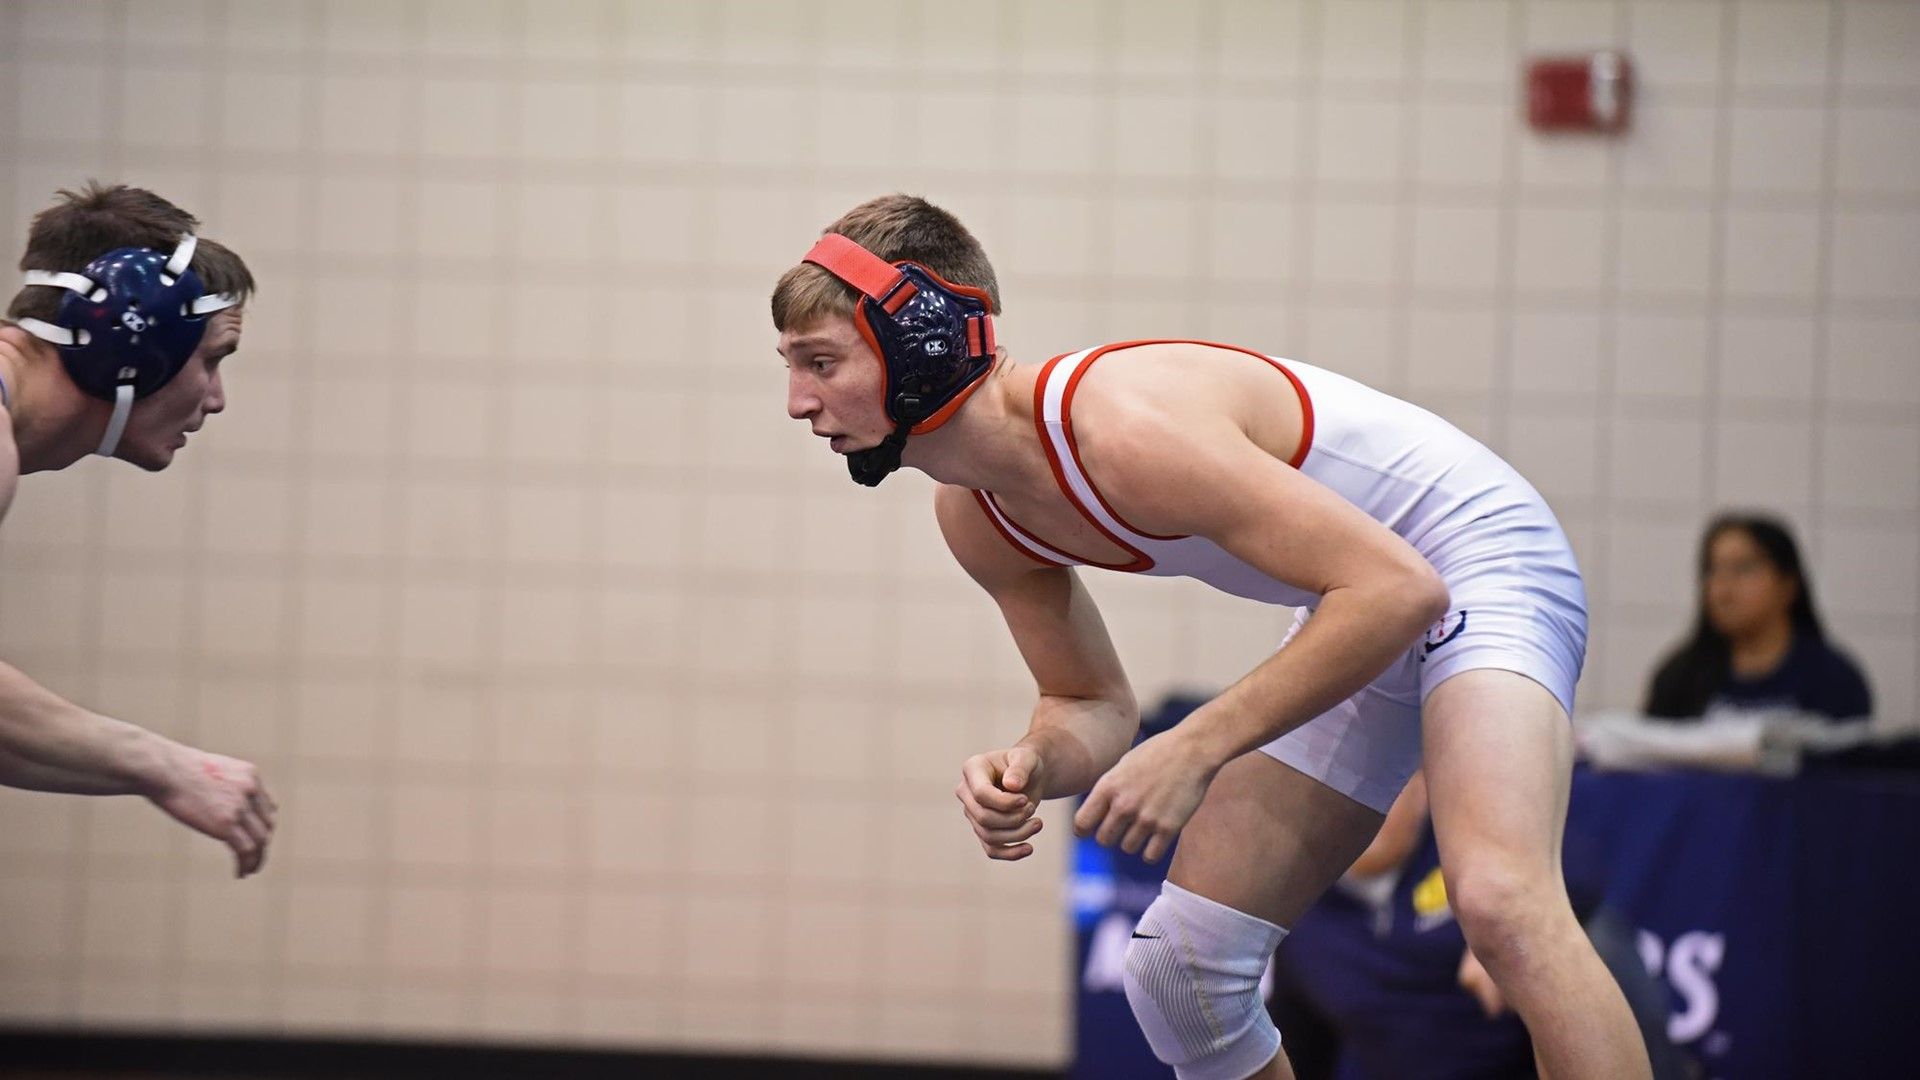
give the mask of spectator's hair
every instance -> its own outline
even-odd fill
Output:
[[[1726,513],[1712,520],[1703,534],[1698,555],[1698,609],[1691,637],[1666,657],[1651,681],[1643,711],[1651,717],[1686,718],[1701,716],[1712,698],[1731,679],[1731,642],[1711,624],[1706,607],[1706,581],[1714,543],[1723,534],[1736,529],[1751,538],[1775,571],[1798,584],[1789,615],[1795,636],[1824,641],[1824,629],[1815,607],[1812,584],[1803,567],[1799,549],[1787,525],[1773,516],[1756,513]]]

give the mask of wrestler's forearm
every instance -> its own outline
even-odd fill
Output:
[[[1127,751],[1139,728],[1138,710],[1131,699],[1077,698],[1043,695],[1035,709],[1029,732],[1018,744],[1034,749],[1043,761],[1040,798],[1055,798],[1084,793]]]
[[[1182,739],[1191,740],[1201,757],[1216,767],[1269,742],[1350,698],[1400,658],[1445,610],[1446,595],[1385,585],[1369,588],[1355,587],[1330,590],[1293,639],[1176,729]]]
[[[90,795],[118,795],[131,793],[125,783],[114,778],[61,767],[43,765],[17,756],[0,747],[0,786],[43,792]]]
[[[0,784],[36,790],[101,795],[146,793],[160,769],[166,740],[144,729],[88,711],[58,697],[12,667],[0,661]]]

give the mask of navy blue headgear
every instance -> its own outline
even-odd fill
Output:
[[[236,296],[207,293],[198,275],[189,268],[197,239],[188,233],[170,255],[148,248],[122,247],[93,259],[80,273],[27,270],[25,284],[66,288],[55,323],[26,317],[16,321],[21,328],[58,346],[66,372],[83,393],[115,403],[114,414],[97,453],[110,456],[117,445],[133,400],[148,396],[167,384],[189,361],[205,333],[208,314],[237,305]]]
[[[819,266],[861,293],[855,326],[883,360],[883,404],[896,429],[878,447],[848,454],[849,471],[857,482],[872,487],[897,468],[907,435],[931,431],[945,421],[990,369],[995,355],[990,295],[979,289],[951,284],[932,271],[911,261],[889,264],[846,236],[830,233],[823,236],[802,260]]]

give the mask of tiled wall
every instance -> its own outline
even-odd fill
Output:
[[[781,411],[784,385],[764,307],[772,280],[841,209],[888,189],[924,192],[970,221],[996,259],[1009,305],[1001,340],[1026,359],[1125,336],[1215,336],[1342,370],[1436,408],[1511,457],[1553,500],[1588,569],[1595,628],[1584,702],[1633,705],[1652,657],[1682,630],[1697,528],[1714,507],[1763,503],[1799,524],[1833,631],[1868,664],[1884,712],[1914,717],[1920,541],[1920,3],[1823,2],[923,2],[28,2],[0,5],[0,249],[17,251],[29,214],[88,175],[149,184],[200,214],[262,277],[223,414],[164,475],[99,464],[27,481],[0,537],[0,655],[84,703],[263,764],[286,811],[269,872],[236,886],[215,849],[139,803],[0,792],[0,1019],[141,1028],[447,1036],[1043,1063],[1065,1057],[1070,1016],[1061,813],[1027,865],[987,864],[950,801],[957,762],[1021,731],[1032,691],[992,609],[942,554],[917,475],[864,492]],[[1142,696],[1234,678],[1277,641],[1282,616],[1165,581],[1093,580]],[[1523,53],[1614,44],[1639,64],[1642,107],[1627,137],[1543,139],[1518,124],[1514,74]]]

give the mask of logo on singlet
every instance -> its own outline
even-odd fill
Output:
[[[1463,610],[1449,614],[1429,629],[1422,644],[1423,650],[1419,660],[1424,663],[1428,657],[1437,650],[1457,638],[1463,631],[1467,622],[1467,611]]]

